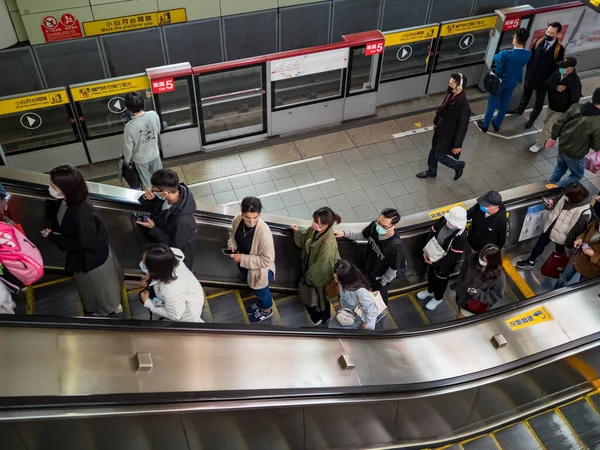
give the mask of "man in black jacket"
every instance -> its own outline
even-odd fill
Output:
[[[383,210],[379,218],[371,223],[361,231],[353,232],[348,231],[342,232],[336,230],[335,234],[337,238],[345,237],[352,240],[368,240],[364,273],[373,291],[379,291],[385,303],[388,304],[388,291],[389,285],[395,278],[404,276],[406,269],[406,263],[404,246],[399,236],[399,231],[395,227],[400,219],[400,212],[395,209],[389,208]]]
[[[544,115],[544,128],[540,134],[536,143],[530,147],[529,151],[537,152],[542,148],[551,137],[552,128],[556,120],[574,104],[578,103],[582,95],[582,87],[581,82],[575,70],[578,61],[573,57],[568,57],[558,63],[558,69],[546,82],[545,86],[548,91],[548,107]]]
[[[558,62],[564,59],[565,50],[559,41],[559,36],[562,30],[562,25],[558,22],[552,22],[548,27],[545,34],[536,41],[531,49],[532,55],[527,67],[524,89],[519,105],[516,110],[511,111],[508,113],[522,115],[527,107],[534,92],[535,92],[535,104],[525,127],[530,129],[542,110],[544,105],[546,90],[545,84],[549,77],[556,71]]]
[[[505,207],[502,202],[502,198],[499,192],[492,190],[477,199],[477,204],[467,211],[467,219],[471,221],[471,227],[468,236],[469,249],[465,251],[465,261],[470,250],[478,252],[487,244],[492,244],[502,249],[506,243],[507,225],[508,220]]]
[[[148,189],[139,199],[141,205],[151,212],[150,218],[146,221],[137,221],[139,225],[149,229],[149,236],[151,241],[166,244],[172,247],[180,249],[184,254],[184,263],[192,271],[195,257],[197,238],[197,228],[195,219],[193,215],[196,210],[196,204],[193,196],[185,185],[179,182],[178,175],[170,169],[161,169],[153,173],[151,180],[152,187]]]
[[[439,162],[455,170],[454,180],[458,180],[462,175],[465,166],[465,162],[458,161],[469,125],[471,110],[466,95],[467,78],[460,73],[453,73],[449,82],[448,92],[442,104],[438,109],[434,121],[435,129],[432,140],[432,146],[428,159],[428,170],[417,174],[418,178],[436,177]]]

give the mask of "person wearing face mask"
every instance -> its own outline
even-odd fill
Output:
[[[240,277],[255,293],[257,300],[247,311],[251,323],[260,323],[272,317],[273,313],[272,307],[273,301],[269,286],[275,275],[275,252],[273,236],[269,227],[261,218],[262,206],[260,199],[253,197],[245,197],[241,203],[241,213],[234,217],[229,232],[228,248],[233,252],[231,258],[239,267]]]
[[[558,69],[546,82],[545,87],[548,92],[548,107],[545,112],[543,117],[544,127],[538,138],[537,142],[528,149],[535,153],[542,149],[550,138],[553,126],[557,119],[573,105],[578,103],[582,95],[582,84],[575,70],[578,61],[573,57],[568,57],[558,63]]]
[[[65,270],[72,273],[86,315],[107,316],[121,311],[121,294],[124,277],[121,267],[110,247],[106,229],[100,218],[96,215],[93,207],[88,198],[88,189],[82,174],[75,168],[69,165],[63,165],[50,170],[49,192],[57,201],[56,213],[53,219],[51,227],[41,231],[42,236],[48,239],[60,249],[67,252]]]
[[[434,223],[427,239],[427,243],[423,250],[423,259],[428,266],[428,288],[416,294],[419,300],[429,300],[425,306],[429,310],[434,311],[443,301],[443,296],[447,287],[449,278],[459,260],[463,255],[467,239],[464,232],[467,224],[467,213],[465,209],[459,206],[455,206]]]
[[[549,24],[546,31],[545,36],[540,37],[531,48],[532,55],[527,66],[524,89],[519,105],[515,110],[509,111],[510,114],[517,114],[522,115],[527,107],[535,91],[535,101],[533,109],[525,126],[527,128],[531,128],[541,112],[544,105],[546,93],[546,88],[545,84],[549,77],[556,71],[558,62],[564,60],[565,48],[559,41],[559,36],[563,27],[559,22],[554,22]]]
[[[468,83],[467,77],[460,73],[453,73],[450,78],[446,96],[437,111],[434,120],[434,132],[432,140],[432,146],[428,158],[428,170],[417,174],[418,178],[437,177],[438,162],[455,170],[454,181],[458,180],[462,175],[465,166],[465,162],[458,161],[462,148],[463,142],[469,127],[471,111],[465,90]]]
[[[361,231],[335,231],[335,237],[340,238],[344,237],[351,240],[360,241],[368,240],[364,273],[373,291],[379,291],[385,303],[388,304],[388,293],[389,285],[395,278],[404,276],[406,272],[406,260],[404,247],[398,231],[395,227],[399,222],[401,217],[399,211],[393,208],[383,209],[378,219],[372,222]]]
[[[302,256],[303,283],[316,291],[318,305],[314,306],[305,306],[314,325],[316,326],[327,321],[330,317],[330,307],[324,287],[333,280],[333,267],[340,258],[337,241],[332,228],[335,224],[341,223],[341,217],[328,207],[323,207],[314,212],[311,228],[302,229],[295,225],[290,226],[294,232],[295,245],[302,249]]]
[[[472,254],[466,259],[466,263],[462,265],[461,270],[456,282],[456,302],[459,309],[458,319],[482,313],[487,311],[503,298],[506,281],[502,266],[502,257],[500,248],[492,244],[486,244],[480,251]]]
[[[523,270],[530,270],[535,267],[537,258],[542,254],[547,245],[552,241],[555,245],[555,252],[561,255],[565,254],[565,249],[573,249],[576,238],[586,229],[591,216],[591,211],[588,199],[590,192],[579,182],[567,186],[563,195],[556,204],[551,199],[547,201],[547,206],[551,211],[545,223],[543,232],[539,237],[529,257],[516,263],[516,268]]]
[[[184,256],[180,249],[170,248],[165,244],[151,244],[144,253],[139,267],[145,275],[141,278],[145,289],[140,294],[140,299],[143,305],[153,313],[170,320],[188,322],[204,322],[201,317],[205,298],[202,286],[190,270],[183,264]],[[154,290],[154,295],[151,299],[150,290]]]
[[[138,200],[143,208],[150,211],[150,218],[146,221],[136,221],[137,224],[149,230],[149,237],[152,242],[163,243],[171,247],[178,248],[185,254],[184,264],[193,271],[197,244],[197,227],[194,215],[196,208],[196,203],[187,186],[179,181],[178,175],[170,169],[160,169],[153,174],[151,180],[152,186]]]

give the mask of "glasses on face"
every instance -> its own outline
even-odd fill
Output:
[[[383,228],[387,230],[391,229],[393,226],[394,225],[386,226],[384,225],[378,220],[376,221],[378,225],[379,225]]]

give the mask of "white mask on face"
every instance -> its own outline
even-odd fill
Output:
[[[487,261],[482,260],[484,259],[479,258],[479,263],[482,267],[486,267],[488,265]]]
[[[259,218],[253,219],[249,219],[243,218],[243,221],[245,225],[251,228],[255,227],[257,225]]]
[[[48,189],[51,196],[57,199],[64,199],[64,195],[63,193],[56,190],[50,185],[49,185]]]

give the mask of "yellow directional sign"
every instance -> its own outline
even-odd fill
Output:
[[[385,36],[385,46],[388,47],[428,40],[438,37],[438,33],[439,25],[433,26],[387,34]]]
[[[83,86],[74,87],[70,88],[72,96],[75,102],[83,101],[126,93],[135,91],[146,90],[150,88],[149,81],[147,75],[138,77],[114,80]]]
[[[430,211],[427,213],[431,220],[436,220],[440,218],[451,209],[456,206],[459,206],[465,209],[466,209],[465,204],[461,202],[459,203],[451,204],[435,210]]]
[[[506,323],[512,331],[527,327],[533,325],[548,321],[554,320],[552,316],[548,310],[545,307],[541,306],[540,307],[530,310],[516,316],[509,318]]]
[[[440,36],[445,36],[461,34],[494,28],[497,20],[497,16],[493,16],[489,17],[470,19],[458,22],[443,24],[441,28]]]
[[[82,23],[86,36],[93,36],[135,30],[172,24],[185,22],[187,21],[186,8],[132,15]]]
[[[56,91],[27,96],[13,98],[4,100],[0,100],[0,115],[4,115],[14,113],[61,105],[65,104],[69,102],[68,96],[66,90],[59,90]]]

